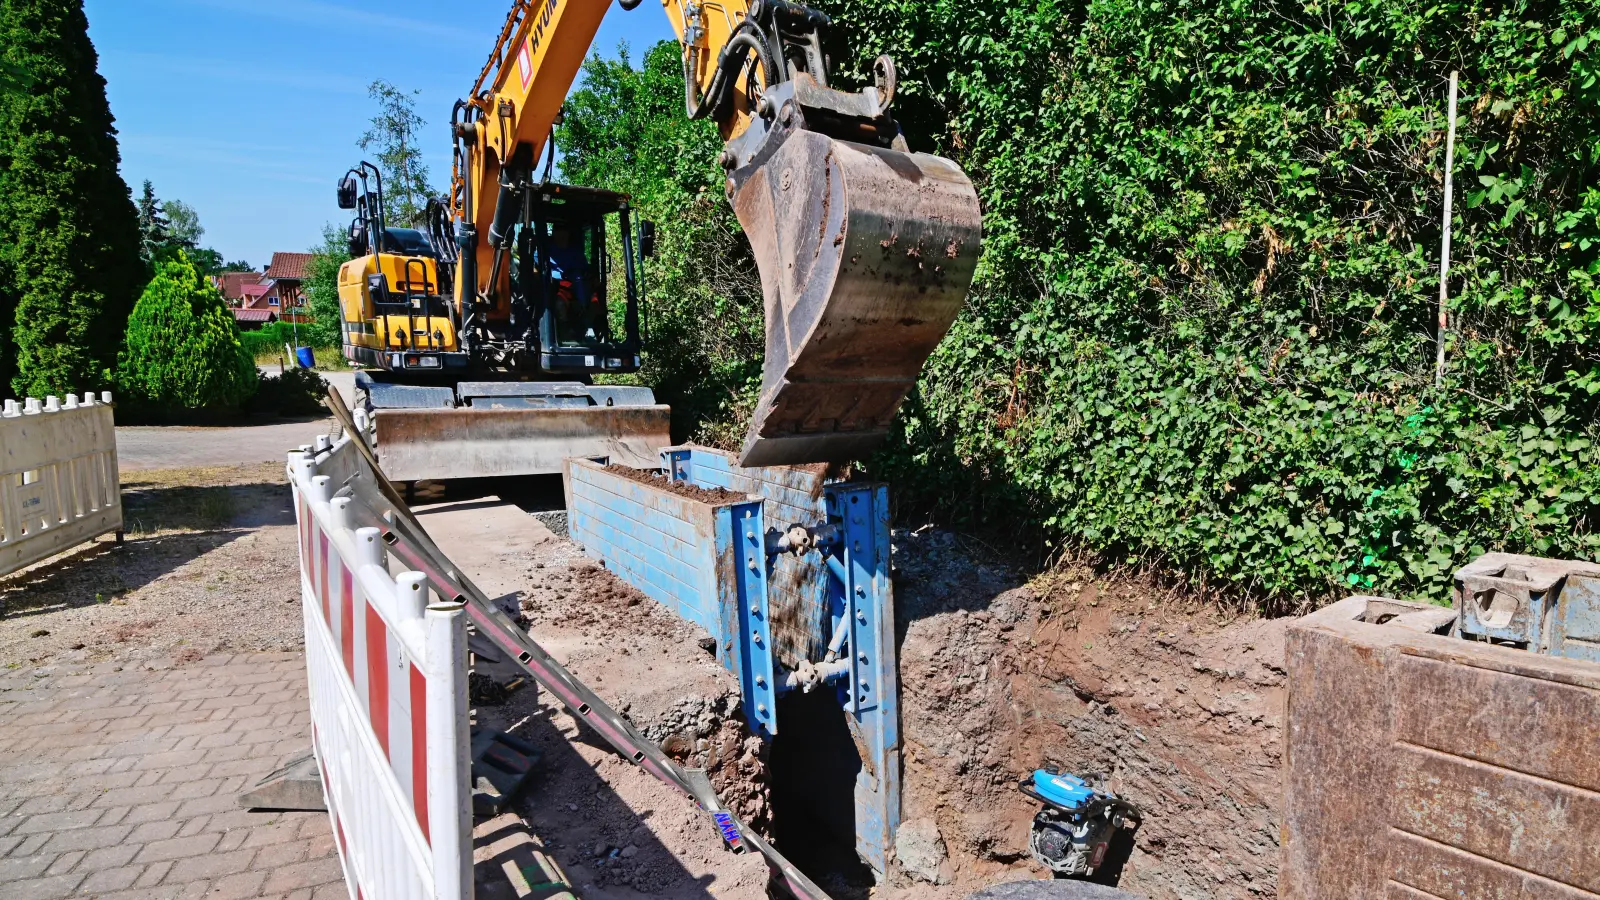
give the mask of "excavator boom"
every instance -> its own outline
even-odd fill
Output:
[[[767,340],[761,396],[739,460],[746,466],[850,461],[870,453],[887,435],[890,423],[929,355],[954,321],[969,289],[981,240],[981,218],[975,191],[963,172],[949,160],[910,151],[891,113],[896,75],[891,59],[879,58],[873,85],[855,93],[829,87],[824,38],[832,23],[825,14],[789,0],[660,0],[683,48],[686,114],[716,121],[727,145],[722,156],[728,198],[751,243],[763,285]],[[456,165],[450,201],[460,254],[455,293],[468,343],[474,321],[510,309],[509,255],[530,195],[542,186],[536,173],[562,105],[610,3],[596,0],[516,0],[489,61],[455,119]]]

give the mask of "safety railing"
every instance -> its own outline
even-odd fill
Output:
[[[333,497],[329,472],[337,476],[347,440],[331,451],[325,437],[313,451],[290,454],[288,466],[298,522],[307,663],[315,750],[338,849],[352,897],[410,900],[469,900],[473,896],[470,807],[467,801],[469,754],[465,619],[461,602],[431,602],[426,576],[406,570],[391,576],[379,528],[352,528],[349,497]]]
[[[87,393],[46,399],[6,400],[0,408],[0,576],[9,574],[104,534],[121,531],[123,527],[111,393],[103,393],[99,400]]]

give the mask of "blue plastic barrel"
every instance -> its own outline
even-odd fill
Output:
[[[298,347],[296,350],[296,356],[298,364],[301,368],[310,369],[314,368],[315,360],[312,348],[306,347]]]

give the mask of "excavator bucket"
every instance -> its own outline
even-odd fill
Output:
[[[980,248],[981,216],[973,184],[953,162],[932,155],[901,152],[834,139],[816,132],[796,131],[767,159],[734,172],[733,208],[752,245],[763,285],[766,322],[766,352],[760,400],[738,463],[743,467],[857,460],[870,454],[887,436],[891,422],[926,361],[955,320],[967,294]]]

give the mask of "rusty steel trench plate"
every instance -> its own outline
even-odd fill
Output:
[[[766,321],[766,350],[761,397],[738,462],[743,467],[848,461],[866,456],[882,442],[902,401],[961,309],[971,283],[981,241],[981,214],[973,184],[953,162],[932,155],[901,152],[832,139],[814,132],[796,131],[766,160],[735,172],[734,209],[753,247],[763,286]]]
[[[633,467],[657,462],[660,449],[669,444],[669,406],[653,405],[546,409],[385,409],[376,411],[376,450],[384,473],[394,481],[434,480],[561,473],[566,458],[604,458]]]

